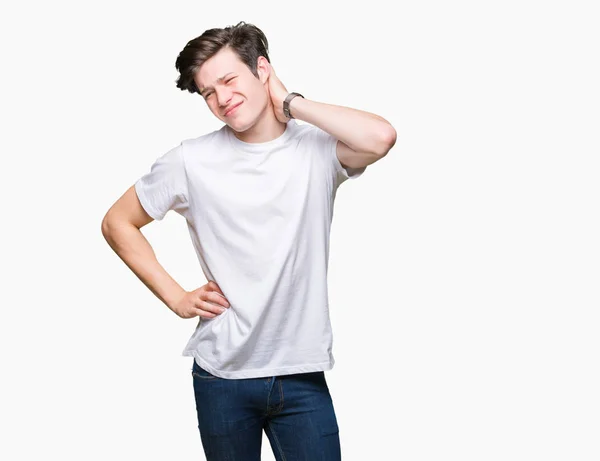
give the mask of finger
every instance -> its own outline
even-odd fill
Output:
[[[199,317],[206,318],[215,318],[217,314],[213,314],[209,312],[204,311],[200,309],[196,309],[196,312]]]
[[[204,301],[204,300],[208,300],[211,293],[217,292],[213,290],[212,286],[208,285],[207,286],[203,288],[198,290],[196,294],[197,294],[197,299]]]
[[[213,301],[213,302],[222,306],[226,308],[230,307],[228,300],[223,296],[217,292],[212,292],[208,293],[205,300],[208,301]]]
[[[219,289],[218,285],[215,281],[211,280],[208,283],[208,288],[213,289],[211,290]]]
[[[221,289],[220,288],[218,284],[214,281],[210,281],[209,283],[209,287],[213,290],[218,292],[224,296]]]
[[[219,286],[215,284],[216,285],[215,292],[219,294],[224,297],[225,297],[224,293],[222,291]]]
[[[207,301],[210,301],[212,295],[213,291],[209,291],[203,290],[198,293],[198,297],[196,299],[192,300],[193,306],[195,308],[205,309],[204,308],[204,306],[208,305],[212,305]]]
[[[209,302],[203,301],[199,304],[200,309],[217,314],[221,314],[222,313],[226,310],[225,308]]]
[[[200,293],[198,297],[200,301],[212,302],[227,308],[230,307],[230,304],[225,296],[216,291],[204,291]]]

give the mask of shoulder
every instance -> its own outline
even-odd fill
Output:
[[[186,138],[181,141],[181,152],[182,160],[184,163],[188,160],[199,157],[223,147],[227,141],[226,133],[224,129],[224,127],[198,136]]]
[[[318,127],[309,123],[298,124],[298,122],[295,126],[294,135],[304,143],[308,143],[312,145],[312,147],[327,146],[336,141],[330,134]]]
[[[183,139],[181,144],[185,148],[192,148],[196,147],[201,146],[208,143],[221,141],[225,139],[226,135],[225,128],[225,124],[222,128],[200,135],[195,137],[191,137]]]

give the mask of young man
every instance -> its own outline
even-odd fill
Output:
[[[109,244],[141,281],[178,316],[185,318],[199,317],[197,326],[182,354],[194,358],[192,372],[200,436],[208,461],[232,460],[239,461],[260,461],[262,430],[266,432],[277,460],[340,460],[339,429],[324,373],[334,365],[327,285],[330,228],[336,190],[346,179],[359,177],[367,166],[384,157],[395,143],[396,131],[384,118],[359,110],[316,102],[287,91],[270,64],[267,38],[258,27],[243,22],[223,29],[211,29],[187,43],[175,62],[179,73],[178,88],[200,94],[213,114],[225,124],[220,129],[180,143],[155,161],[150,171],[142,177],[110,208],[103,221],[102,231]],[[208,283],[190,292],[178,285],[158,262],[140,228],[154,220],[161,220],[170,209],[185,217],[197,256]]]

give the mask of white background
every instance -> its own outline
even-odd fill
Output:
[[[588,1],[427,1],[390,3],[381,0],[365,2],[74,2],[23,2],[2,8],[1,114],[2,262],[0,457],[5,460],[204,460],[197,425],[191,375],[192,358],[180,355],[198,320],[178,318],[138,280],[105,242],[99,227],[106,211],[165,152],[186,139],[221,127],[200,97],[176,89],[175,58],[188,41],[210,28],[249,22],[261,28],[269,38],[272,64],[286,87],[317,101],[375,112],[390,121],[399,135],[394,149],[356,181],[347,181],[338,191],[332,230],[329,279],[335,365],[326,375],[337,414],[344,460],[387,459],[409,461],[600,460],[600,313],[599,125],[600,117],[599,16]],[[142,229],[165,269],[189,291],[207,283],[195,258],[184,219],[174,212]],[[263,439],[263,460],[274,460],[266,435]]]

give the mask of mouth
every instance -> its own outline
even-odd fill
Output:
[[[244,102],[240,102],[240,103],[234,106],[225,113],[224,116],[226,117],[236,112],[238,107]]]

